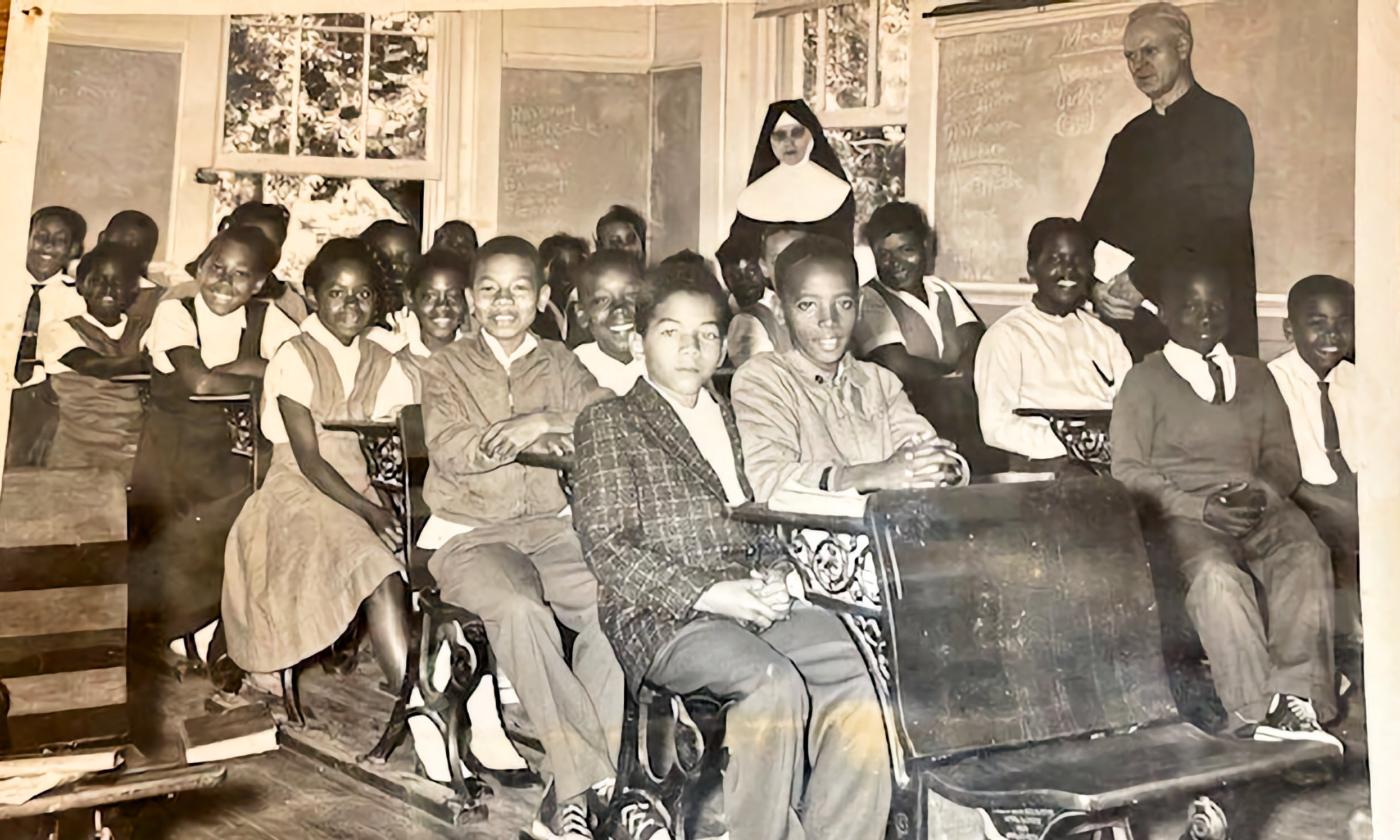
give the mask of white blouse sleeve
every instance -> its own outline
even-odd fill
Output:
[[[174,368],[167,355],[170,350],[182,347],[198,347],[198,334],[195,322],[178,298],[161,302],[156,308],[150,325],[141,340],[141,347],[150,353],[153,365],[157,371],[168,374],[174,372]]]
[[[393,359],[389,370],[376,396],[373,419],[379,420],[396,418],[402,408],[415,402],[413,385],[398,359]]]
[[[51,322],[43,325],[38,329],[37,356],[49,374],[69,372],[70,369],[61,363],[63,356],[75,349],[83,348],[87,346],[72,326],[66,320]]]
[[[264,436],[273,444],[289,442],[277,397],[286,397],[310,410],[315,385],[299,351],[295,347],[284,345],[275,352],[266,369],[263,381],[262,411],[260,425]]]
[[[292,319],[276,306],[269,306],[265,316],[259,347],[260,355],[265,359],[271,360],[275,355],[284,342],[294,337],[300,333],[300,328]]]

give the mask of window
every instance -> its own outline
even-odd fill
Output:
[[[435,79],[436,75],[435,19],[433,14],[404,12],[392,14],[241,15],[229,18],[220,148],[215,168],[229,171],[294,172],[335,177],[433,178],[437,175]]]
[[[785,14],[780,19],[780,84],[790,97],[804,99],[818,116],[851,181],[857,204],[857,225],[861,226],[877,206],[904,196],[905,171],[904,147],[909,83],[910,0],[859,0],[822,5]]]

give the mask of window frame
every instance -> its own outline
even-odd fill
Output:
[[[879,82],[880,31],[879,8],[885,0],[843,0],[839,2],[818,2],[785,9],[774,15],[777,19],[777,83],[783,98],[806,100],[803,88],[803,15],[809,11],[817,13],[817,54],[815,88],[820,102],[807,102],[825,129],[868,128],[895,125],[907,126],[909,121],[908,103],[901,109],[890,108],[880,101],[882,91]],[[826,18],[828,9],[838,6],[863,4],[875,6],[868,33],[867,102],[873,98],[876,104],[858,108],[826,109]],[[913,2],[910,7],[912,31]]]
[[[404,180],[439,181],[443,175],[447,98],[444,48],[451,42],[450,31],[456,27],[458,14],[434,12],[434,28],[431,36],[409,36],[429,39],[427,80],[428,86],[425,155],[421,160],[303,156],[296,153],[300,94],[300,62],[293,68],[292,149],[285,154],[228,151],[224,146],[227,112],[229,50],[233,15],[223,15],[216,113],[216,145],[211,169],[222,171],[272,173],[380,180]],[[368,11],[364,31],[366,39],[362,62],[362,92],[364,111],[368,111],[369,62],[370,58],[368,37],[374,33]],[[336,32],[354,32],[352,28],[328,27],[309,27],[313,29]]]

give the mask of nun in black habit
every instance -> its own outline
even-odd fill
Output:
[[[856,204],[849,180],[817,117],[802,100],[782,100],[769,105],[757,144],[746,187],[738,198],[736,217],[730,232],[730,237],[757,243],[766,224],[800,225],[853,247]]]

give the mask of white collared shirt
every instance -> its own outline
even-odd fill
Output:
[[[267,368],[264,378],[260,424],[263,434],[272,443],[285,443],[289,440],[282,415],[277,402],[278,397],[286,397],[310,410],[315,388],[314,380],[299,351],[295,347],[282,346],[274,355]],[[325,349],[332,360],[344,393],[347,397],[353,390],[362,352],[362,338],[358,336],[347,346],[334,336],[314,314],[302,323],[301,330]],[[395,359],[391,366],[376,396],[373,415],[377,419],[393,418],[404,405],[413,401],[411,383]]]
[[[1006,314],[989,327],[978,348],[973,374],[983,438],[989,445],[1033,459],[1047,459],[1065,456],[1065,449],[1044,418],[1016,416],[1016,408],[1109,410],[1133,360],[1118,334],[1082,308],[1062,317],[1049,315],[1030,302]]]
[[[1316,373],[1293,348],[1267,365],[1289,409],[1291,423],[1299,455],[1303,480],[1312,485],[1332,485],[1339,479],[1327,456],[1322,418],[1321,394]],[[1342,454],[1353,471],[1359,471],[1360,440],[1359,415],[1356,404],[1359,383],[1355,366],[1344,359],[1322,381],[1329,383],[1329,399],[1336,414]]]
[[[57,322],[61,322],[86,312],[86,303],[76,289],[76,281],[64,272],[60,272],[41,282],[36,282],[25,268],[25,276],[29,281],[31,290],[37,285],[40,304],[39,319],[36,328],[41,335],[45,326]],[[17,388],[40,384],[45,380],[47,375],[40,355],[40,363],[34,366],[32,373],[25,381],[17,383]]]
[[[47,323],[40,328],[38,336],[38,356],[48,375],[55,375],[73,372],[70,368],[62,363],[61,358],[76,349],[85,349],[89,346],[70,323],[66,319]],[[114,341],[121,339],[130,321],[125,314],[121,315],[117,324],[111,327],[102,324],[85,311],[80,317],[85,321],[94,326]]]
[[[488,348],[504,369],[508,372],[514,362],[526,356],[538,346],[538,341],[532,333],[526,332],[523,340],[516,350],[508,354],[496,338],[483,330],[481,335]]]
[[[699,391],[694,407],[687,407],[663,387],[658,385],[649,377],[645,377],[648,382],[672,407],[701,453],[720,479],[728,504],[732,506],[741,505],[748,501],[739,479],[732,441],[729,435],[720,407],[706,389]]]
[[[637,379],[645,374],[645,368],[642,362],[635,358],[629,362],[624,363],[607,354],[596,341],[577,346],[573,352],[594,377],[600,386],[608,389],[621,396],[630,391]]]
[[[198,347],[205,367],[210,369],[236,361],[247,319],[245,306],[225,315],[217,315],[208,308],[200,294],[193,296],[196,319],[191,318],[181,299],[166,299],[157,306],[150,326],[142,340],[142,347],[150,352],[153,367],[159,372],[169,374],[175,371],[167,352],[182,347]],[[259,344],[259,356],[270,360],[283,342],[297,335],[300,331],[297,325],[277,307],[268,305]]]
[[[1189,385],[1202,400],[1212,403],[1215,393],[1215,385],[1203,355],[1169,340],[1162,352],[1167,362]],[[1237,378],[1234,360],[1222,344],[1217,344],[1207,355],[1222,369],[1226,402],[1232,400],[1236,392]]]

